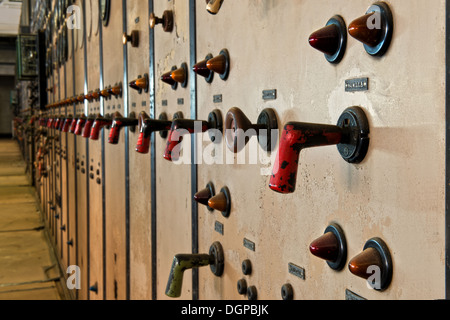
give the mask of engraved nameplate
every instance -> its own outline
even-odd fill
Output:
[[[222,235],[224,235],[224,225],[221,223],[217,221],[215,223],[215,231]]]
[[[348,92],[367,91],[369,90],[369,78],[360,78],[356,79],[350,79],[345,81],[345,91]]]
[[[262,96],[263,100],[273,100],[277,99],[277,91],[276,89],[272,89],[270,90],[264,90],[262,94]]]
[[[303,280],[305,280],[305,269],[295,265],[291,263],[288,264],[288,269],[289,273]]]
[[[245,247],[250,250],[253,251],[255,251],[255,243],[249,240],[244,238],[243,242],[244,246]]]
[[[347,289],[346,288],[345,295],[345,299],[348,300],[355,301],[353,300],[360,301],[366,300],[366,299]]]

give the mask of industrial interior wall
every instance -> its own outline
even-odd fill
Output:
[[[264,299],[268,300],[351,299],[387,300],[420,299],[443,299],[446,295],[446,115],[445,83],[446,1],[394,0],[383,2],[335,0],[261,0],[229,1],[175,0],[71,1],[78,10],[68,11],[68,2],[54,0],[48,15],[48,26],[58,22],[47,36],[51,53],[47,80],[49,104],[33,124],[40,134],[42,170],[36,171],[37,191],[62,267],[79,266],[80,288],[71,291],[76,299]],[[79,14],[81,18],[75,28],[71,18]]]

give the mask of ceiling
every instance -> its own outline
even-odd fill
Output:
[[[12,0],[0,0],[0,36],[14,36],[18,34],[21,14],[22,5],[22,1]]]

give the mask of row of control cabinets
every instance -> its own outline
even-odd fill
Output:
[[[441,299],[446,295],[445,195],[445,1],[333,1],[218,1],[117,1],[54,1],[46,19],[47,67],[48,107],[20,124],[33,127],[36,144],[36,179],[42,208],[63,269],[76,265],[80,268],[80,289],[71,291],[76,299],[308,299]]]

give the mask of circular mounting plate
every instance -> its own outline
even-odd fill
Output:
[[[327,22],[326,26],[328,26],[333,24],[337,26],[339,30],[340,38],[339,43],[339,47],[335,54],[331,55],[325,54],[325,58],[326,58],[328,62],[335,64],[339,63],[342,59],[344,55],[346,50],[347,40],[347,28],[344,20],[341,16],[337,15],[335,15]]]
[[[168,119],[167,114],[164,112],[159,115],[158,120],[165,121],[169,120]],[[168,135],[168,131],[164,130],[165,131],[160,131],[159,133],[161,138],[166,139]]]
[[[212,273],[218,277],[222,276],[224,269],[224,252],[222,246],[219,242],[214,242],[211,246],[209,251],[210,252],[208,253],[214,257],[214,263],[210,265],[210,270],[211,268]]]
[[[229,53],[227,49],[222,49],[220,53],[220,55],[226,56],[225,57],[226,63],[225,68],[225,72],[222,74],[220,74],[220,78],[223,80],[227,80],[228,77],[230,72],[230,58]]]
[[[207,188],[209,189],[211,197],[214,197],[215,195],[215,190],[214,186],[212,182],[209,182],[206,187]],[[214,209],[212,208],[208,205],[206,206],[208,210],[208,211],[213,212],[214,212]]]
[[[214,72],[210,70],[209,75],[209,76],[205,78],[205,81],[208,83],[212,83],[214,78]],[[213,58],[213,56],[210,52],[205,58],[206,62],[207,61]]]
[[[224,194],[227,200],[227,207],[226,211],[223,211],[222,214],[223,217],[227,218],[230,216],[231,206],[231,197],[230,192],[228,188],[229,187],[223,187],[220,192]]]
[[[210,125],[210,130],[208,130],[209,135],[212,142],[216,143],[220,143],[222,139],[223,131],[223,118],[220,110],[216,109],[211,112],[208,116],[208,122]]]
[[[376,249],[379,253],[381,257],[382,262],[381,279],[381,283],[379,284],[379,288],[375,287],[374,289],[379,291],[383,291],[388,288],[390,284],[392,279],[393,269],[392,259],[388,248],[386,244],[382,239],[378,238],[373,238],[365,243],[364,250],[371,248]]]
[[[370,141],[369,134],[370,132],[368,120],[362,108],[358,107],[351,107],[346,109],[339,119],[337,125],[343,129],[344,135],[341,143],[337,145],[338,151],[345,160],[350,163],[359,163],[363,161],[367,153]]]
[[[347,250],[346,239],[344,233],[342,229],[338,224],[332,223],[326,229],[324,233],[325,234],[329,232],[331,232],[335,235],[338,240],[339,244],[339,248],[340,248],[338,257],[336,261],[334,262],[326,261],[330,268],[337,271],[341,270],[345,267],[347,258]]]
[[[373,56],[381,56],[385,54],[387,50],[391,43],[394,25],[393,20],[393,16],[391,11],[389,7],[385,2],[380,1],[375,3],[367,10],[366,14],[371,14],[369,13],[375,12],[374,19],[374,24],[370,27],[376,28],[380,28],[383,32],[380,43],[374,47],[369,46],[365,44],[364,45],[366,52]]]
[[[273,151],[276,145],[276,141],[278,141],[278,119],[274,110],[270,108],[267,108],[262,111],[258,117],[257,124],[264,126],[264,130],[266,130],[265,134],[258,134],[258,140],[261,147],[264,151],[269,152]],[[277,136],[271,136],[274,131],[276,132]]]

